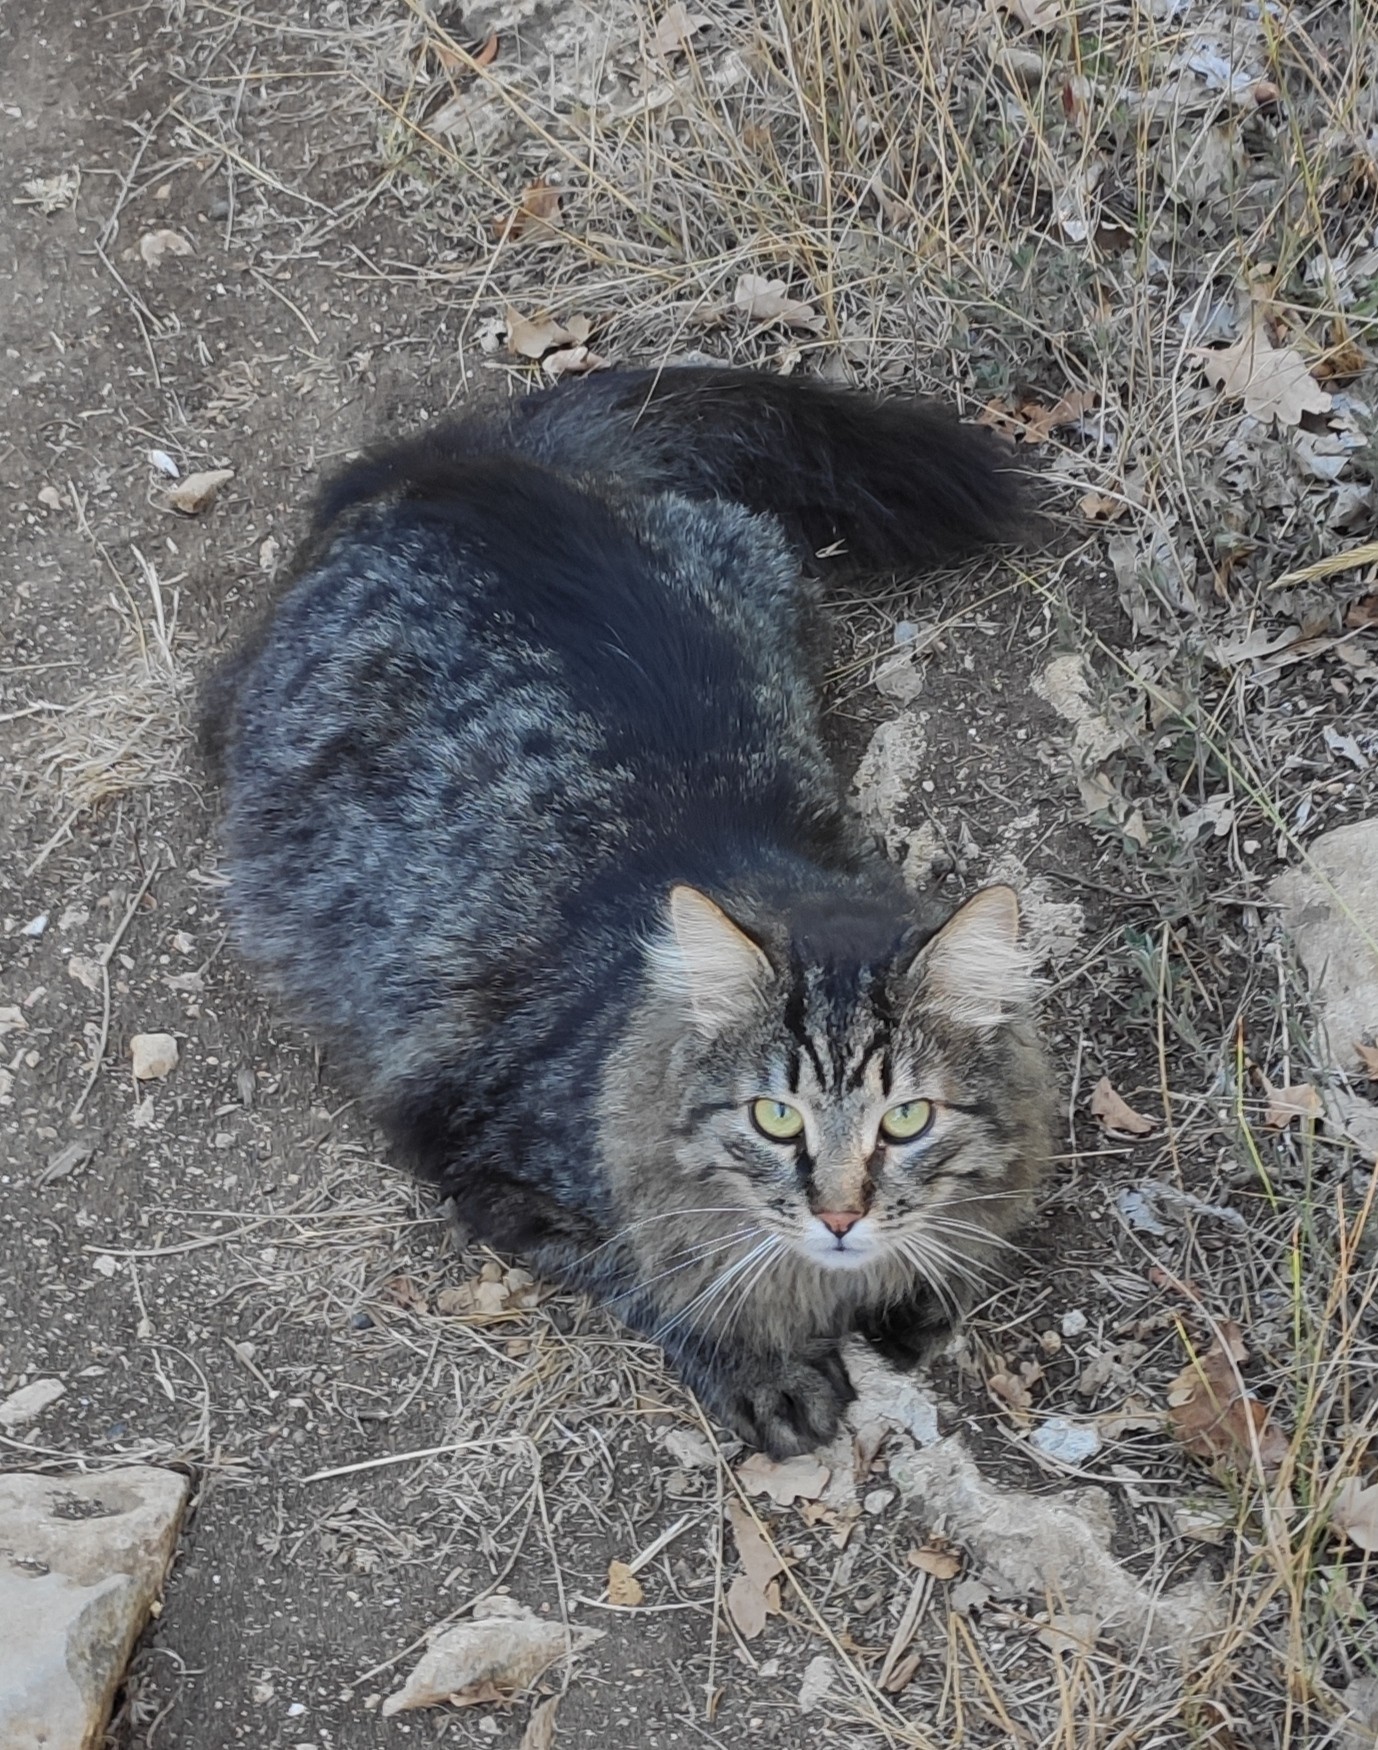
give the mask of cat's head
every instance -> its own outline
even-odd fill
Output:
[[[784,918],[738,918],[695,888],[680,886],[669,894],[663,931],[650,949],[650,977],[669,1046],[661,1097],[679,1182],[671,1193],[686,1209],[741,1210],[757,1230],[827,1269],[845,1272],[898,1264],[926,1277],[958,1275],[1022,1214],[1046,1148],[1047,1089],[1029,1018],[1031,980],[1015,893],[1007,886],[986,887],[926,936],[906,921],[889,898],[857,908],[840,896]]]

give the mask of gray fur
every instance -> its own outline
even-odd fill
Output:
[[[627,490],[610,479],[574,479],[509,457],[495,477],[455,462],[453,483],[342,506],[271,618],[213,689],[225,790],[226,904],[238,945],[297,1016],[330,1041],[402,1154],[455,1199],[460,1216],[492,1243],[526,1251],[545,1274],[596,1292],[631,1326],[658,1339],[710,1408],[750,1440],[781,1456],[828,1438],[850,1393],[837,1342],[858,1329],[901,1365],[921,1360],[993,1274],[1041,1179],[1049,1150],[1049,1080],[1029,1015],[1028,982],[999,899],[946,925],[872,855],[824,749],[808,653],[817,601],[776,522],[733,504]],[[807,1113],[807,1137],[787,1148],[752,1128],[751,1101],[778,1095]],[[936,1103],[933,1131],[904,1147],[877,1140],[879,1114],[905,1098]],[[723,913],[722,941],[677,933],[669,896],[678,885],[708,896]],[[816,1210],[860,1216],[835,1245]]]

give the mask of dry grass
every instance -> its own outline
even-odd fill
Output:
[[[108,603],[123,624],[121,661],[114,671],[53,712],[44,722],[29,753],[29,763],[64,818],[26,871],[34,875],[80,817],[114,801],[185,779],[191,676],[177,653],[178,592],[161,580],[155,567],[137,548],[130,549],[141,582],[133,590],[118,571],[106,547],[92,536],[91,541],[116,584]],[[73,490],[72,497],[81,525],[86,528],[84,507]]]

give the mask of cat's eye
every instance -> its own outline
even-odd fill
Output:
[[[790,1142],[799,1138],[804,1130],[804,1119],[798,1109],[785,1102],[764,1098],[753,1101],[750,1108],[750,1115],[757,1130],[771,1141]]]
[[[925,1133],[935,1117],[932,1103],[926,1100],[915,1100],[896,1105],[885,1112],[880,1122],[880,1131],[883,1139],[894,1142],[912,1142]]]

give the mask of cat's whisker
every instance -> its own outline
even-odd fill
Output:
[[[634,1296],[653,1284],[679,1274],[710,1257],[749,1238],[756,1230],[751,1227],[744,1227],[714,1240],[670,1254],[670,1258],[678,1258],[683,1260],[655,1274],[639,1279],[627,1289],[607,1297],[607,1304],[613,1306]]]
[[[662,1323],[652,1335],[655,1341],[663,1341],[665,1335],[693,1317],[695,1313],[725,1292],[728,1286],[773,1243],[767,1237],[716,1275],[709,1284],[668,1320]]]
[[[623,1241],[627,1236],[653,1224],[678,1218],[722,1214],[743,1216],[749,1213],[739,1205],[674,1207],[623,1225],[609,1239],[590,1249],[586,1255],[591,1257]]]
[[[706,1326],[711,1319],[719,1331],[714,1343],[720,1344],[725,1330],[724,1321],[718,1315],[729,1299],[729,1291],[735,1288],[737,1292],[737,1303],[749,1293],[752,1286],[780,1250],[781,1242],[771,1236],[755,1253],[755,1262],[752,1268],[738,1273],[722,1283],[720,1292],[711,1297],[700,1310],[699,1323]]]
[[[955,1238],[966,1238],[978,1241],[981,1245],[1005,1250],[1021,1256],[1028,1256],[1027,1251],[1005,1236],[990,1231],[976,1223],[963,1222],[952,1218],[943,1211],[926,1213],[925,1222],[930,1229],[939,1234],[948,1234]]]
[[[719,1347],[725,1342],[744,1311],[750,1296],[762,1283],[765,1277],[786,1254],[785,1242],[777,1239],[772,1250],[768,1251],[762,1261],[748,1278],[737,1297],[733,1307],[725,1319],[719,1321],[719,1332],[716,1340]]]
[[[901,1238],[901,1248],[944,1309],[954,1321],[960,1316],[961,1308],[951,1286],[953,1276],[961,1278],[961,1271],[954,1268],[951,1258],[943,1255],[945,1249],[934,1245],[928,1236],[908,1235]]]
[[[918,1237],[923,1245],[954,1274],[973,1285],[983,1282],[990,1273],[989,1268],[982,1260],[955,1246],[944,1237],[941,1226],[931,1222]]]

